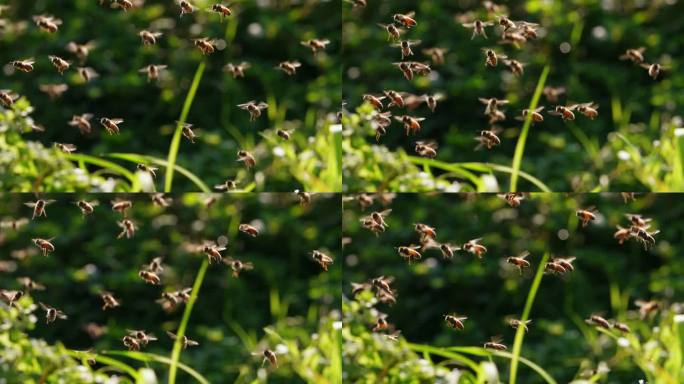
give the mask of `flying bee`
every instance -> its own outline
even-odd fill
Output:
[[[140,163],[136,164],[136,169],[142,172],[148,173],[153,179],[156,178],[156,172],[158,169],[157,167],[153,167]],[[154,197],[152,201],[155,201]],[[166,205],[161,205],[164,206]]]
[[[425,94],[427,95],[423,95],[423,99],[424,99],[429,109],[434,113],[438,104],[436,103],[444,98],[443,94],[439,94],[429,95]]]
[[[516,60],[510,59],[511,60],[506,59],[508,60],[504,60],[504,64],[509,67],[510,71],[516,76],[520,76],[524,74],[524,68],[525,64],[520,62]]]
[[[39,302],[40,307],[44,310],[46,311],[46,324],[52,323],[53,322],[57,319],[67,319],[67,315],[59,309],[50,306],[41,302]]]
[[[376,234],[378,237],[380,233],[385,232],[386,228],[383,226],[376,223],[372,218],[368,217],[365,217],[360,220],[362,224],[363,227],[367,229]]]
[[[159,276],[155,273],[150,271],[144,270],[140,270],[138,274],[141,279],[143,279],[146,283],[154,285],[159,285],[161,284],[161,280]]]
[[[314,57],[319,51],[323,51],[330,42],[330,40],[326,39],[312,39],[308,40],[305,40],[300,42],[301,45],[308,47],[312,50]]]
[[[103,292],[100,294],[101,300],[102,298],[104,305],[103,303],[102,310],[104,311],[108,309],[109,308],[113,308],[117,307],[121,305],[119,301],[112,294],[108,292]]]
[[[137,72],[146,74],[148,79],[148,82],[155,81],[159,78],[161,72],[167,68],[167,66],[165,65],[156,65],[150,64],[140,69],[140,70]]]
[[[372,328],[372,332],[378,332],[383,330],[387,330],[390,326],[389,322],[386,321],[387,315],[385,314],[380,314],[377,318],[374,327]]]
[[[372,212],[369,216],[365,217],[368,218],[378,225],[383,226],[381,227],[386,228],[390,226],[386,223],[385,218],[392,212],[391,208],[386,210]]]
[[[547,86],[543,89],[542,93],[545,97],[549,103],[554,103],[554,104],[558,102],[559,96],[565,93],[565,88],[563,87],[555,87]]]
[[[442,254],[443,258],[448,259],[449,259],[453,258],[455,250],[456,251],[461,250],[461,247],[452,245],[448,243],[444,243],[439,245],[439,248]]]
[[[588,103],[579,104],[577,107],[578,112],[582,113],[584,116],[592,120],[596,118],[598,115],[598,111],[599,105],[593,102],[590,102]]]
[[[516,25],[515,22],[511,21],[507,16],[501,15],[503,16],[499,16],[498,20],[498,24],[502,27],[504,31],[508,31],[510,29],[516,29]]]
[[[181,338],[181,343],[182,349],[186,350],[185,349],[190,346],[190,347],[199,345],[199,342],[190,339],[186,336],[184,334]],[[167,334],[172,340],[176,340],[178,337],[175,333],[168,331],[167,330]]]
[[[157,39],[162,36],[162,32],[154,32],[147,30],[141,30],[139,33],[139,38],[140,36],[142,42],[144,46],[154,45],[157,43]]]
[[[486,253],[488,249],[483,245],[478,243],[482,240],[482,238],[478,238],[476,239],[470,240],[464,244],[462,248],[466,251],[471,253],[475,255],[480,259],[482,259],[482,255]]]
[[[295,190],[294,192],[298,200],[301,207],[305,207],[309,205],[310,205],[312,198],[312,194],[311,193],[298,190]]]
[[[36,25],[42,30],[50,33],[54,33],[58,31],[59,27],[62,23],[62,21],[50,15],[38,15],[32,17]]]
[[[613,327],[618,330],[624,333],[630,333],[631,331],[630,327],[626,324],[622,323],[616,321],[616,322],[613,323]]]
[[[501,343],[502,339],[500,336],[496,336],[489,339],[491,340],[485,343],[484,344],[484,348],[487,349],[491,349],[499,351],[503,351],[507,350],[507,346],[505,344]]]
[[[497,54],[494,50],[490,49],[482,49],[485,53],[485,66],[493,67],[497,66],[499,61],[502,60],[506,60],[508,56],[501,54]]]
[[[590,222],[596,220],[597,216],[595,215],[599,212],[595,209],[596,208],[592,206],[585,209],[580,209],[576,211],[576,215],[580,220],[582,223],[582,227],[586,227]]]
[[[422,259],[422,255],[419,251],[420,247],[418,246],[401,246],[395,248],[400,256],[408,261],[409,265],[412,261]]]
[[[529,114],[530,117],[531,115],[531,120],[532,124],[537,123],[543,122],[544,120],[543,116],[541,113],[545,107],[541,106],[533,110],[527,109],[523,109],[521,114],[522,115],[516,118],[519,120],[525,120]]]
[[[110,118],[102,117],[99,121],[100,123],[110,135],[119,134],[120,132],[119,124],[123,123],[124,121],[123,119],[117,118]]]
[[[260,231],[256,227],[249,224],[240,224],[238,228],[239,231],[244,233],[248,235],[248,236],[255,237],[259,235]]]
[[[628,228],[624,228],[618,225],[616,226],[617,230],[614,234],[614,238],[618,240],[618,242],[621,246],[625,241],[630,238],[632,234],[630,229]]]
[[[132,220],[128,219],[123,219],[122,221],[118,222],[117,223],[120,228],[122,228],[122,231],[117,235],[117,239],[120,239],[124,237],[128,238],[132,238],[135,234],[137,228],[135,224]]]
[[[195,139],[199,136],[194,132],[193,128],[193,124],[186,123],[182,123],[182,125],[181,132],[183,136],[193,144],[195,143]],[[181,124],[180,122],[176,121],[176,124]]]
[[[150,196],[150,197],[154,205],[161,207],[167,207],[171,205],[172,199],[171,197],[165,197],[163,193],[155,193]]]
[[[238,278],[242,270],[250,270],[254,269],[253,263],[249,262],[243,262],[238,259],[234,259],[230,257],[225,257],[227,258],[221,260],[231,268],[233,277]]]
[[[81,134],[88,134],[92,132],[92,127],[90,121],[93,117],[93,115],[89,113],[79,115],[73,115],[71,121],[69,121],[67,125],[79,127],[78,128]]]
[[[539,26],[537,24],[524,22],[521,28],[521,32],[524,37],[529,40],[537,39],[538,38],[538,34],[537,30]]]
[[[641,215],[637,214],[625,214],[625,218],[626,216],[630,221],[632,226],[634,226],[645,229],[649,227],[649,223],[653,220],[650,218],[646,218]]]
[[[464,330],[464,321],[469,318],[465,316],[460,316],[454,313],[450,314],[447,314],[443,315],[444,320],[446,323],[448,327],[460,330]]]
[[[655,246],[656,241],[654,237],[661,231],[657,230],[652,232],[648,232],[645,228],[638,227],[633,225],[630,228],[631,235],[636,238],[637,241],[643,244],[644,248],[648,251],[649,247]]]
[[[250,64],[246,62],[240,62],[242,63],[238,64],[229,63],[224,66],[224,70],[228,72],[232,75],[234,79],[239,78],[243,78],[247,69],[250,68]]]
[[[210,264],[217,262],[221,262],[223,260],[222,251],[226,250],[226,247],[217,245],[213,243],[206,243],[202,248],[202,252],[207,256]]]
[[[122,338],[122,341],[125,347],[127,347],[129,351],[136,351],[140,350],[140,344],[138,340],[131,336],[127,335]]]
[[[399,335],[400,337],[401,330],[395,330],[395,331],[389,334],[385,334],[385,337],[390,340],[396,342],[399,340]]]
[[[578,103],[573,105],[565,106],[558,105],[552,110],[547,111],[548,114],[561,117],[563,121],[575,121],[575,114],[572,112],[579,107]]]
[[[180,13],[179,18],[186,14],[189,14],[194,12],[196,8],[189,2],[185,0],[181,0],[179,1]]]
[[[89,67],[77,67],[77,72],[86,83],[93,79],[99,77],[99,73],[94,70],[93,68]]]
[[[392,64],[396,66],[401,70],[401,71],[406,79],[410,81],[411,80],[412,80],[414,75],[413,70],[411,64],[411,62],[405,62],[401,61],[403,62],[396,62]]]
[[[411,48],[413,46],[420,44],[420,40],[402,40],[398,43],[394,44],[392,44],[392,47],[400,47],[401,49],[401,55],[402,55],[401,59],[403,60],[407,57],[411,56],[414,54]]]
[[[402,25],[407,28],[410,28],[416,26],[417,24],[416,20],[414,18],[415,13],[416,12],[412,11],[405,14],[398,13],[393,15],[393,20],[397,23]]]
[[[28,73],[29,72],[33,71],[34,67],[35,60],[32,58],[27,59],[11,61],[9,64],[13,66],[16,69],[20,71]]]
[[[393,24],[391,22],[390,24],[386,24],[378,23],[377,25],[385,29],[388,35],[387,41],[399,40],[401,35],[402,31]]]
[[[414,117],[407,115],[403,115],[401,116],[394,116],[395,120],[402,122],[405,132],[406,136],[408,136],[413,133],[413,134],[417,134],[421,129],[420,122],[426,119],[425,118],[419,117]]]
[[[492,22],[484,22],[480,20],[475,20],[474,22],[468,23],[463,23],[462,26],[466,28],[473,29],[473,33],[470,40],[473,40],[477,35],[482,36],[486,39],[488,38],[485,29],[487,27],[495,24]]]
[[[129,336],[133,337],[139,341],[140,345],[144,346],[148,345],[150,341],[154,341],[158,340],[154,335],[144,330],[131,330],[127,329],[126,332],[127,332]]]
[[[572,263],[576,258],[577,257],[568,257],[566,258],[558,258],[552,259],[552,263],[553,262],[561,266],[566,272],[570,272],[574,271],[574,267]]]
[[[479,143],[474,150],[479,150],[480,148],[485,147],[490,150],[495,146],[501,145],[501,141],[497,134],[496,130],[482,130],[479,135],[477,135],[474,139],[479,142]]]
[[[425,224],[421,223],[415,223],[414,225],[414,229],[421,237],[421,241],[429,239],[435,240],[437,235],[436,233],[436,229]]]
[[[385,96],[377,96],[370,94],[365,94],[361,97],[364,102],[368,102],[370,104],[377,110],[382,110],[384,107],[382,100],[385,99]]]
[[[544,272],[547,273],[554,273],[561,274],[561,275],[567,272],[567,270],[559,263],[552,259],[544,265]]]
[[[276,352],[272,351],[268,349],[265,349],[261,352],[255,352],[251,354],[254,356],[258,356],[263,357],[262,366],[267,362],[273,367],[277,368],[278,367],[277,356]]]
[[[0,289],[0,299],[10,307],[13,307],[16,302],[24,296],[24,292],[22,291],[17,291]]]
[[[394,289],[393,291],[390,285],[394,280],[394,277],[390,276],[379,276],[370,280],[370,284],[379,291],[383,291],[394,295]]]
[[[76,55],[79,60],[80,60],[81,64],[85,62],[91,50],[95,48],[95,43],[91,41],[87,43],[83,44],[78,44],[72,41],[67,44],[66,49],[67,51]]]
[[[513,207],[517,207],[521,205],[522,200],[526,199],[525,198],[525,194],[521,192],[511,192],[509,193],[499,194],[498,196],[507,202],[509,206]]]
[[[46,288],[45,286],[33,280],[29,277],[21,277],[17,278],[17,280],[22,286],[25,291],[30,292],[36,290],[45,290]]]
[[[301,67],[301,63],[297,61],[282,61],[284,62],[280,62],[276,68],[283,71],[284,72],[288,75],[291,76],[296,74],[297,68]]]
[[[207,55],[211,54],[215,52],[216,48],[214,41],[207,38],[202,38],[198,39],[194,39],[193,41],[195,46],[201,51],[203,55]]]
[[[71,62],[65,60],[57,56],[53,55],[49,55],[48,57],[53,65],[61,75],[63,75],[64,71],[68,69],[70,67],[71,63]]]
[[[225,183],[215,185],[214,188],[220,191],[226,191],[233,190],[237,188],[237,182],[234,180],[230,180],[230,179],[223,182]]]
[[[432,70],[429,65],[429,64],[412,61],[413,62],[409,62],[410,66],[410,69],[415,73],[422,76],[425,76],[430,74]]]
[[[186,288],[181,290],[172,292],[163,292],[160,299],[156,301],[164,304],[165,309],[173,309],[177,305],[182,302],[186,303],[189,301],[192,288]]]
[[[631,201],[635,201],[636,199],[636,193],[634,192],[621,192],[620,194],[625,204]]]
[[[415,152],[420,156],[428,158],[435,158],[437,155],[438,144],[433,141],[417,141],[414,148]]]
[[[609,329],[612,327],[610,323],[604,318],[599,315],[595,314],[584,320],[586,323],[600,327],[607,329]]]
[[[4,229],[8,228],[13,230],[15,231],[28,224],[29,220],[25,218],[15,219],[10,218],[6,220],[0,221],[0,229]]]
[[[12,92],[12,91],[4,89],[0,91],[0,102],[3,106],[8,108],[12,106],[14,102],[20,97]]]
[[[498,43],[503,44],[511,44],[517,47],[526,43],[528,38],[522,33],[518,31],[509,31],[511,30],[503,32],[501,41]]]
[[[659,306],[659,302],[653,300],[649,301],[640,300],[636,300],[634,303],[639,309],[641,319],[644,319],[657,310]]]
[[[498,110],[498,107],[501,106],[505,105],[509,103],[509,100],[505,99],[488,98],[478,98],[478,99],[481,103],[486,105],[485,111],[484,114],[487,115],[491,115],[494,111]]]
[[[518,268],[521,275],[522,275],[522,272],[523,268],[530,268],[530,263],[525,258],[531,254],[527,251],[523,251],[523,252],[516,256],[509,256],[506,260],[506,262],[513,265]]]
[[[619,56],[619,60],[628,60],[635,64],[640,64],[644,62],[644,58],[643,54],[647,48],[644,47],[635,48],[627,49],[623,54]]]
[[[656,80],[660,74],[663,69],[663,68],[660,64],[656,63],[652,64],[643,63],[639,65],[648,71],[648,75],[654,80]]]
[[[384,113],[377,114],[373,116],[373,122],[375,122],[377,126],[375,127],[376,131],[376,142],[379,142],[380,138],[387,133],[387,128],[391,123],[391,116],[392,118],[391,112],[386,112]]]
[[[372,285],[368,283],[359,283],[351,282],[352,290],[352,296],[356,296],[360,293],[365,290],[370,290],[372,287]]]
[[[445,59],[445,54],[447,51],[447,49],[435,47],[426,49],[422,51],[425,55],[429,56],[433,65],[436,66],[444,65]]]
[[[36,246],[42,250],[44,256],[48,256],[50,252],[54,252],[55,251],[55,247],[52,243],[53,238],[48,239],[36,238],[32,239],[32,241]]]
[[[318,263],[321,267],[325,271],[327,272],[330,265],[334,263],[334,259],[328,255],[322,252],[317,250],[313,250],[311,253],[312,259]]]
[[[523,327],[526,333],[527,332],[529,331],[528,326],[532,321],[533,320],[527,320],[523,322],[523,321],[516,319],[511,319],[507,322],[512,328],[517,330],[519,327]]]
[[[127,214],[127,210],[131,208],[132,206],[132,201],[128,200],[122,200],[116,199],[111,201],[112,209],[112,210],[121,213],[125,218]]]
[[[383,91],[384,94],[390,101],[389,105],[388,103],[388,108],[395,106],[399,108],[403,108],[405,107],[405,103],[403,97],[401,93],[393,90],[385,90],[387,91]]]
[[[288,130],[280,129],[276,129],[276,135],[285,140],[290,140],[291,136],[294,131],[295,130]]]
[[[75,151],[76,151],[77,147],[73,144],[54,142],[54,146],[62,152],[67,153],[71,153]]]
[[[244,150],[241,150],[237,152],[238,159],[237,157],[237,162],[243,162],[245,166],[248,170],[253,168],[255,166],[256,162],[256,161],[253,155],[249,152]]]
[[[261,116],[263,110],[268,109],[268,104],[264,102],[257,102],[252,100],[245,103],[240,104],[236,105],[241,109],[248,111],[250,115],[250,121],[254,121]]]
[[[212,11],[218,13],[220,17],[220,21],[222,22],[224,18],[226,18],[232,15],[233,11],[232,10],[229,6],[221,4],[222,3],[215,3],[217,4],[213,4],[209,11]]]
[[[126,12],[134,7],[134,3],[130,0],[112,0],[113,4],[113,7],[117,7],[122,9],[125,13]]]
[[[48,200],[38,199],[37,201],[24,203],[27,206],[33,208],[32,220],[38,217],[43,216],[47,219],[46,208],[47,206],[55,202],[55,200]]]

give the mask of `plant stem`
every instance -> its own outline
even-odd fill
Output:
[[[171,190],[177,155],[179,149],[183,126],[185,123],[195,95],[205,68],[205,61],[202,61],[198,66],[191,85],[186,97],[180,117],[177,123],[176,129],[172,138],[167,159],[168,166],[166,167],[164,192],[169,193]]]
[[[538,266],[534,279],[530,288],[522,315],[520,319],[521,325],[517,329],[515,336],[512,352],[509,380],[509,384],[515,384],[516,382],[518,362],[520,358],[520,354],[524,336],[525,334],[525,327],[522,325],[528,320],[534,300],[543,276],[544,268],[549,258],[549,254],[547,251],[543,256]]]
[[[519,138],[517,142],[512,165],[512,169],[509,192],[516,192],[518,177],[520,170],[523,155],[526,141],[531,124],[532,113],[529,113],[526,118]],[[537,106],[543,90],[550,69],[550,65],[546,65],[543,70],[538,81],[536,89],[528,109],[529,111],[533,111]]]
[[[191,295],[186,305],[181,322],[176,334],[177,336],[172,350],[171,361],[169,369],[169,377],[168,384],[175,384],[176,375],[181,349],[181,344],[194,304],[196,300],[208,266],[208,261],[204,259],[199,270],[192,288]]]

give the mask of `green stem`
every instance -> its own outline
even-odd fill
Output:
[[[130,153],[109,153],[107,156],[136,163],[147,163],[147,162],[164,167],[168,167],[168,162],[162,159],[150,156]],[[175,164],[174,169],[194,183],[202,192],[211,193],[211,189],[196,175],[187,169]]]
[[[198,272],[192,288],[191,295],[186,305],[180,325],[177,331],[177,336],[173,347],[170,366],[169,369],[169,377],[168,384],[175,384],[177,368],[182,346],[181,344],[194,304],[196,300],[208,266],[208,262],[205,258]]]
[[[512,169],[509,192],[516,192],[518,177],[519,174],[526,141],[531,124],[532,114],[528,114],[526,118],[519,138],[517,142],[512,165]],[[550,69],[549,65],[546,65],[543,70],[538,81],[536,89],[528,109],[532,112],[537,106],[540,98],[548,75]]]
[[[533,281],[527,296],[527,299],[525,305],[520,321],[523,325],[529,318],[530,312],[544,272],[544,268],[549,258],[549,254],[547,251],[543,256],[539,264]],[[512,352],[510,371],[509,384],[516,384],[518,362],[520,359],[520,354],[524,336],[525,334],[525,327],[519,326],[516,332]]]
[[[171,142],[167,159],[168,166],[166,167],[164,193],[171,192],[173,177],[177,155],[179,149],[183,126],[185,123],[190,109],[205,68],[205,61],[201,61],[194,76],[193,81],[186,97],[181,114],[179,119]]]
[[[155,362],[170,365],[172,360],[164,356],[146,352],[130,351],[103,351],[100,353],[107,355],[121,356],[146,363]],[[178,367],[190,375],[198,382],[202,384],[209,384],[208,380],[192,368],[182,363],[178,363]]]

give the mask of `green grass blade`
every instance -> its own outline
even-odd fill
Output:
[[[169,384],[175,384],[177,368],[181,350],[181,340],[185,334],[185,330],[189,321],[190,316],[196,300],[208,266],[208,261],[204,259],[198,272],[192,288],[191,295],[186,305],[180,325],[177,331],[177,337],[174,343],[172,352],[171,361],[169,369]]]
[[[511,359],[513,358],[513,354],[508,352],[500,351],[493,351],[487,350],[481,347],[452,347],[447,350],[480,356],[487,356],[491,355],[504,358]],[[540,366],[530,360],[523,357],[519,356],[519,361],[533,370],[549,384],[558,384],[553,377]]]
[[[130,351],[103,351],[102,354],[120,356],[148,363],[149,362],[155,362],[170,365],[172,360],[164,356],[146,352]],[[179,362],[178,367],[190,375],[198,382],[202,384],[209,384],[209,381],[198,372],[192,368],[184,364]]]
[[[205,61],[201,61],[194,76],[193,81],[186,97],[181,114],[179,119],[169,148],[169,152],[167,158],[167,162],[168,166],[166,167],[164,193],[172,192],[171,191],[174,170],[181,139],[183,125],[186,121],[190,109],[194,100],[195,95],[203,74],[205,67]]]
[[[91,358],[100,363],[117,369],[129,375],[136,383],[139,379],[139,375],[137,371],[132,367],[118,360],[105,356],[100,353],[92,352],[88,352],[72,350],[67,349],[66,352],[68,355],[78,360],[81,360],[85,358]]]
[[[525,145],[531,124],[532,115],[528,114],[526,118],[519,138],[517,142],[512,165],[512,169],[509,192],[516,192],[518,177],[520,173],[520,169],[525,147]],[[550,69],[550,65],[546,65],[543,70],[538,81],[532,100],[528,108],[531,111],[538,107],[537,106],[543,90]]]
[[[426,352],[448,358],[452,360],[456,361],[465,365],[471,369],[479,375],[480,367],[478,363],[473,360],[466,357],[460,354],[455,352],[451,352],[442,348],[435,347],[428,345],[410,343],[406,343],[409,349],[415,352],[419,352],[423,353]]]
[[[150,163],[168,168],[168,162],[162,159],[150,156],[128,153],[110,153],[106,156],[136,163]],[[196,175],[187,169],[176,164],[174,166],[174,170],[186,177],[196,185],[202,192],[211,193],[211,189]]]
[[[528,293],[524,309],[520,319],[523,324],[529,317],[534,300],[543,276],[544,268],[549,258],[549,254],[547,251],[543,256],[539,264],[532,284]],[[525,327],[518,327],[515,336],[512,351],[512,355],[510,369],[509,384],[516,384],[518,362],[520,359],[520,354],[524,336],[525,334]]]
[[[98,166],[108,170],[114,173],[119,174],[129,180],[132,192],[138,192],[140,188],[138,179],[137,179],[136,175],[120,165],[101,158],[85,154],[71,153],[63,153],[62,155],[66,158],[73,161],[77,161],[82,163],[86,163]]]

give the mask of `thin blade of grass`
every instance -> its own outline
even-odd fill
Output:
[[[203,74],[205,67],[205,61],[202,61],[198,66],[190,88],[186,96],[182,111],[172,138],[167,159],[168,166],[166,167],[164,193],[171,192],[174,171],[181,138],[183,125],[186,121],[188,114],[194,100],[195,95]]]
[[[136,163],[144,163],[148,162],[158,166],[168,167],[168,162],[162,159],[150,156],[130,153],[110,153],[106,156]],[[175,171],[176,171],[184,176],[194,183],[202,192],[211,193],[211,189],[196,175],[187,169],[176,164],[174,167]]]
[[[534,300],[543,276],[544,268],[549,258],[549,254],[547,251],[543,256],[539,264],[532,284],[528,293],[524,309],[519,322],[524,323],[528,320]],[[524,336],[525,334],[525,327],[517,327],[513,345],[509,379],[509,384],[516,384],[518,363],[520,359],[520,354]]]
[[[138,192],[140,189],[139,182],[135,174],[123,167],[117,164],[101,158],[94,156],[84,154],[72,153],[63,153],[63,156],[68,159],[73,161],[77,161],[81,163],[86,163],[98,166],[108,170],[115,174],[119,174],[127,179],[131,183],[131,192]]]
[[[513,354],[508,352],[500,351],[493,351],[487,350],[481,347],[452,347],[447,350],[480,356],[487,356],[491,355],[504,358],[511,359],[513,358]],[[536,372],[549,384],[558,384],[553,377],[540,366],[530,360],[523,357],[519,357],[520,362],[529,367]]]
[[[526,118],[517,143],[512,164],[512,169],[509,192],[516,192],[518,179],[526,141],[530,130],[532,114],[528,114]],[[537,106],[540,98],[551,66],[546,65],[543,70],[540,76],[532,99],[528,109],[532,112]]]
[[[102,354],[127,357],[128,358],[144,362],[155,362],[169,365],[172,363],[171,359],[164,356],[146,352],[130,351],[103,351]],[[209,384],[209,381],[198,372],[192,368],[184,364],[179,362],[178,367],[194,378],[201,384]]]
[[[139,375],[137,371],[132,367],[118,360],[108,357],[101,355],[103,354],[79,351],[67,349],[66,352],[68,355],[78,360],[81,360],[85,358],[91,358],[100,363],[117,369],[129,375],[136,383],[139,379]]]
[[[448,358],[461,363],[465,365],[478,374],[480,367],[478,363],[458,353],[445,350],[441,348],[435,347],[428,345],[410,343],[406,343],[409,349],[413,350],[414,352],[418,352],[422,353],[426,352]]]

